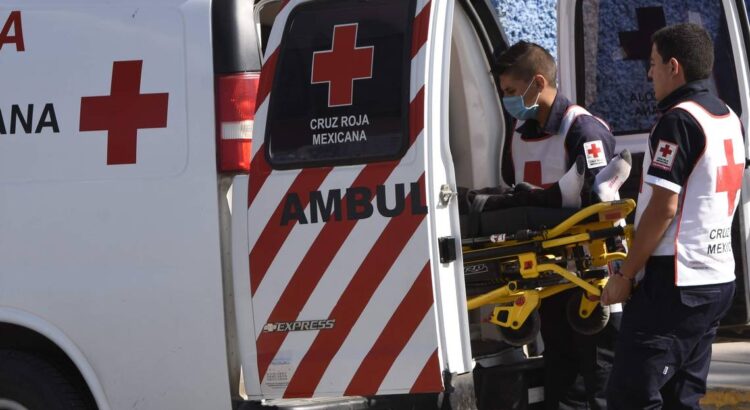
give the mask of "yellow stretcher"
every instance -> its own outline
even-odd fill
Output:
[[[579,288],[568,303],[567,316],[572,328],[583,334],[594,334],[603,329],[609,317],[609,309],[598,303],[601,290],[607,282],[609,264],[618,263],[626,257],[627,245],[632,237],[632,227],[621,222],[635,207],[635,202],[629,199],[594,204],[576,212],[550,229],[526,230],[513,233],[501,233],[462,240],[463,253],[469,310],[489,305],[494,307],[490,321],[499,326],[503,339],[511,345],[524,345],[534,340],[540,328],[540,321],[537,309],[545,298],[573,288]]]

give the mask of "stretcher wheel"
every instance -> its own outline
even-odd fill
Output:
[[[608,322],[610,315],[610,310],[609,306],[604,306],[598,302],[591,315],[586,318],[581,317],[579,310],[583,291],[578,291],[573,293],[568,301],[566,309],[567,318],[572,328],[577,332],[584,335],[593,335],[599,332],[605,328]]]
[[[513,346],[523,346],[532,342],[535,341],[536,337],[540,330],[541,320],[538,311],[534,310],[528,317],[518,330],[506,327],[500,327],[500,333],[503,340],[507,343]]]

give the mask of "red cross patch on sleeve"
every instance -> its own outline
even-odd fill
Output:
[[[662,140],[660,139],[652,161],[651,166],[667,171],[671,171],[672,169],[678,148],[677,144]]]
[[[583,146],[588,168],[591,169],[602,167],[607,165],[607,161],[603,150],[603,146],[601,141],[597,140],[584,143]]]

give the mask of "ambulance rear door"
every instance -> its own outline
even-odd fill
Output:
[[[443,64],[445,36],[446,2],[424,0],[324,1],[283,1],[266,45],[255,121],[253,153],[248,192],[248,229],[249,281],[242,291],[251,293],[252,324],[239,331],[246,389],[251,397],[278,398],[442,392],[444,371],[467,372],[471,365],[462,271],[452,261],[459,246],[451,237],[446,200],[450,198],[447,186],[440,202],[441,174],[433,164],[430,139],[440,140],[433,128],[432,106],[441,101],[440,84],[430,85],[434,64]]]
[[[614,131],[618,151],[627,147],[634,155],[634,166],[629,179],[621,190],[621,195],[636,199],[641,178],[643,154],[647,146],[648,133],[656,120],[656,103],[652,85],[647,78],[651,45],[650,38],[653,33],[664,26],[685,22],[700,24],[713,36],[715,61],[711,83],[714,92],[740,116],[746,131],[749,127],[750,93],[748,62],[748,22],[746,9],[750,0],[633,0],[626,2],[618,0],[576,0],[558,3],[558,42],[561,90],[571,98],[608,122]],[[750,282],[748,278],[748,236],[750,232],[750,180],[746,169],[741,196],[741,202],[733,228],[733,247],[736,261],[737,289],[734,305],[722,324],[726,326],[746,326],[750,321]]]

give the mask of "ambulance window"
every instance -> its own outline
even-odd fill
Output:
[[[369,2],[355,2],[333,1],[304,3],[293,10],[284,29],[270,101],[265,139],[269,162],[278,169],[363,163],[397,158],[403,155],[409,138],[408,118],[409,114],[410,34],[414,1],[392,0],[378,0]]]
[[[712,36],[715,49],[714,71],[710,81],[713,91],[740,115],[741,109],[735,66],[724,11],[721,0],[665,0],[656,5],[651,0],[636,0],[625,2],[621,0],[581,0],[577,5],[577,21],[583,21],[576,33],[576,46],[578,50],[577,76],[585,81],[578,81],[578,101],[594,113],[608,121],[617,135],[648,132],[656,117],[653,89],[647,77],[651,43],[649,38],[655,31],[664,26],[684,22],[697,23],[706,28]]]

